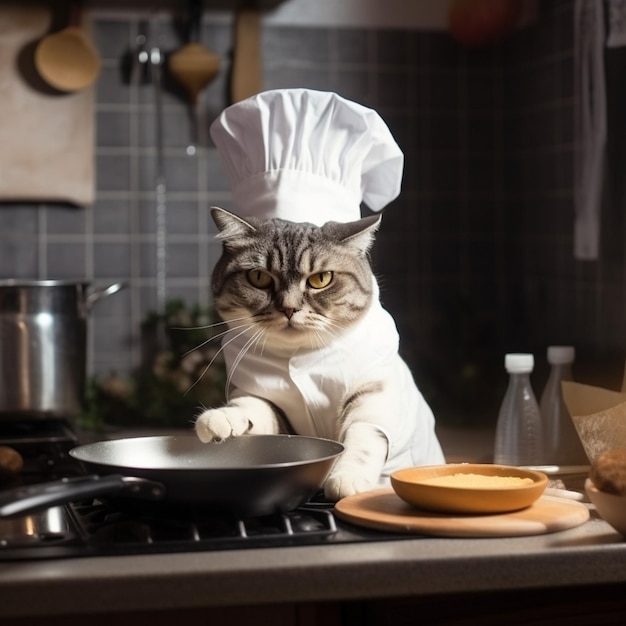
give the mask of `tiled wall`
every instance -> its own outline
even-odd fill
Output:
[[[508,243],[514,254],[509,254],[507,279],[518,278],[507,285],[507,319],[509,324],[504,334],[506,350],[522,347],[533,350],[545,368],[545,347],[550,344],[571,343],[577,347],[577,359],[574,374],[580,381],[617,388],[621,385],[626,349],[626,326],[623,321],[626,302],[626,269],[623,188],[620,197],[607,193],[602,208],[602,232],[599,258],[595,261],[575,260],[573,254],[574,190],[574,153],[578,148],[574,131],[575,88],[573,0],[541,3],[540,23],[536,27],[521,31],[510,48],[505,68],[505,110],[502,127],[506,129],[504,181],[506,204],[503,212],[509,235]],[[613,74],[607,72],[609,113],[621,99],[623,112],[623,74],[626,58],[622,52],[606,51],[608,69],[615,54],[620,55]],[[619,135],[621,150],[625,144],[621,124],[609,124],[609,140]],[[609,165],[623,181],[623,161],[610,156]],[[609,200],[618,205],[619,218],[612,210]]]
[[[622,258],[616,275],[606,259],[589,264],[572,260],[573,71],[572,0],[540,2],[539,22],[518,32],[500,47],[471,52],[456,45],[445,33],[269,27],[263,33],[264,87],[269,88],[300,86],[333,91],[379,110],[407,155],[403,194],[386,212],[373,257],[385,303],[397,320],[403,339],[403,350],[427,396],[436,405],[480,409],[500,401],[504,350],[536,350],[539,374],[546,344],[571,341],[592,357],[625,349],[623,269],[626,264]],[[151,83],[127,83],[120,62],[134,49],[140,15],[96,15],[94,37],[104,62],[97,88],[97,204],[89,209],[43,205],[0,208],[1,274],[8,277],[88,279],[99,285],[123,280],[130,288],[98,304],[93,312],[91,370],[103,376],[113,369],[126,373],[139,363],[139,322],[156,305],[155,198],[156,151],[154,91]],[[229,206],[228,186],[215,149],[205,143],[194,157],[186,155],[190,124],[186,104],[179,93],[163,92],[164,171],[167,184],[168,296],[207,304],[209,275],[218,252],[208,212],[210,204]],[[204,93],[201,104],[202,130],[228,104],[227,85],[232,26],[205,14],[203,41],[223,56],[223,71]],[[159,46],[167,52],[182,44],[167,14],[159,16]]]

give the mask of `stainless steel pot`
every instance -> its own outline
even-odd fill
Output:
[[[60,417],[69,418],[78,414],[83,406],[86,375],[87,319],[92,307],[97,301],[122,289],[125,285],[117,283],[102,289],[91,290],[88,282],[48,280],[40,281],[20,281],[0,279],[0,419],[5,415],[38,418]]]

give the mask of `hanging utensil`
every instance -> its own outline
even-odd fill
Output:
[[[166,228],[167,206],[166,202],[167,192],[163,154],[162,123],[161,76],[161,50],[157,47],[153,47],[150,52],[155,99],[156,119],[156,142],[157,154],[156,183],[155,187],[156,195],[156,243],[157,255],[156,272],[157,294],[157,306],[159,311],[164,311],[166,300],[167,234]]]
[[[51,86],[63,92],[79,91],[93,84],[99,75],[101,63],[98,53],[92,43],[87,39],[81,27],[81,7],[79,2],[73,2],[70,8],[69,24],[62,30],[47,36],[42,39],[37,46],[34,59],[36,68],[41,77]]]
[[[167,192],[163,148],[162,95],[162,73],[164,58],[163,54],[158,45],[158,30],[156,24],[156,19],[153,15],[151,22],[151,42],[148,59],[150,64],[150,74],[154,93],[156,149],[155,211],[156,233],[156,292],[157,310],[162,316],[165,312],[167,299]],[[157,344],[163,346],[167,345],[165,329],[162,323],[157,330]]]
[[[231,103],[239,102],[262,91],[261,32],[261,14],[258,10],[248,9],[239,9],[235,17],[235,31],[234,36],[235,44],[231,82]]]
[[[168,68],[171,75],[185,90],[189,101],[192,132],[192,143],[186,151],[190,154],[195,154],[199,138],[199,98],[202,91],[215,77],[219,72],[221,61],[219,56],[201,43],[202,0],[188,0],[188,43],[169,57]]]

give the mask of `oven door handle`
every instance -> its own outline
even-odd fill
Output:
[[[164,485],[158,482],[136,477],[131,477],[115,474],[102,476],[94,475],[66,478],[45,483],[17,487],[0,493],[0,518],[6,518],[33,513],[42,510],[61,504],[115,494],[120,492],[132,497],[151,500],[160,500],[164,498],[166,491]]]

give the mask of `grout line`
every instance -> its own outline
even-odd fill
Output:
[[[129,151],[131,155],[130,164],[130,239],[130,326],[129,330],[131,338],[130,359],[133,368],[139,367],[141,363],[141,338],[139,332],[141,321],[141,293],[139,288],[140,264],[140,248],[138,236],[141,230],[140,221],[140,173],[139,158],[141,154],[139,149],[141,132],[138,105],[139,93],[136,85],[130,85],[129,94]],[[129,48],[134,51],[139,30],[138,19],[131,22]]]
[[[468,244],[468,236],[470,219],[469,214],[469,174],[466,160],[458,158],[456,165],[459,169],[458,176],[457,201],[460,208],[460,239],[459,243],[461,260],[459,282],[462,287],[462,296],[466,297],[471,293],[472,281],[469,272],[469,260],[471,256]],[[468,127],[468,99],[467,95],[469,83],[468,79],[467,56],[463,55],[460,60],[457,82],[458,105],[456,122],[459,136],[459,153],[466,156],[469,152]]]
[[[209,209],[205,204],[201,194],[199,192],[197,198],[198,220],[198,232],[199,236],[198,244],[199,248],[198,261],[198,268],[197,272],[199,280],[198,297],[198,303],[205,308],[211,306],[210,279],[209,275],[210,271],[209,242],[209,221],[210,223]],[[197,161],[199,189],[208,194],[207,157],[208,147],[201,151]],[[171,235],[172,241],[176,241],[174,235]]]
[[[37,227],[38,239],[37,243],[38,255],[38,279],[48,279],[47,271],[48,269],[47,262],[47,217],[46,206],[43,204],[38,204],[37,211]]]

